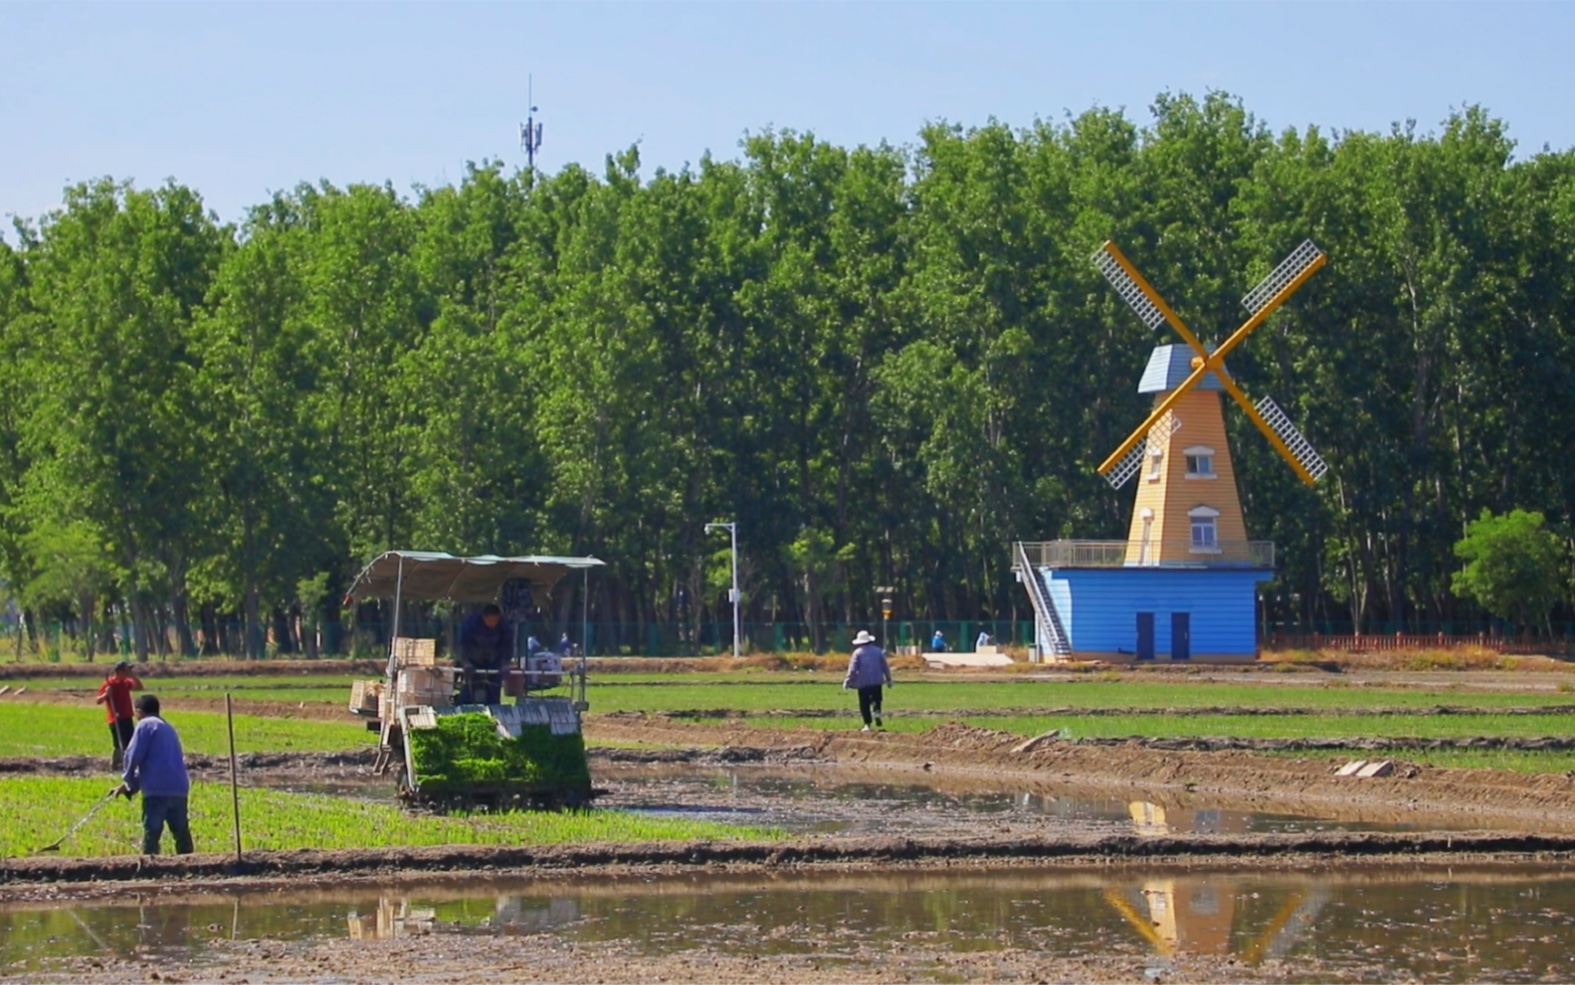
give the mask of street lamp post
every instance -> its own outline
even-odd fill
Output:
[[[888,652],[893,652],[889,636],[888,623],[893,611],[893,604],[892,597],[896,590],[894,586],[877,586],[876,590],[880,595],[882,622],[881,645]]]
[[[730,535],[731,559],[731,581],[730,598],[733,608],[733,655],[736,660],[741,656],[740,594],[738,587],[737,543],[736,534],[736,522],[715,522],[706,524],[705,531],[710,533],[717,529],[726,529]]]

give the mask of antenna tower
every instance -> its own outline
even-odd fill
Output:
[[[542,124],[536,121],[535,114],[539,111],[533,100],[533,78],[528,75],[528,94],[529,114],[526,122],[519,125],[520,145],[527,158],[527,166],[533,177],[535,172],[535,157],[542,144]]]

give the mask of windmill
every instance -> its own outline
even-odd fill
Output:
[[[1254,405],[1224,370],[1224,359],[1328,261],[1325,254],[1310,240],[1306,240],[1241,300],[1250,317],[1213,351],[1209,351],[1111,240],[1105,242],[1091,258],[1094,264],[1147,326],[1154,330],[1167,321],[1193,352],[1190,375],[1155,404],[1149,416],[1097,469],[1114,488],[1120,488],[1140,470],[1145,449],[1144,439],[1180,428],[1172,409],[1211,372],[1302,480],[1313,485],[1327,470],[1328,466],[1275,402],[1266,395]]]
[[[1109,661],[1246,661],[1258,656],[1257,584],[1273,579],[1274,544],[1247,539],[1224,420],[1222,392],[1230,395],[1305,483],[1314,484],[1329,467],[1270,397],[1251,402],[1225,370],[1225,358],[1327,262],[1322,250],[1307,240],[1242,299],[1249,318],[1212,350],[1199,340],[1113,243],[1104,242],[1092,261],[1150,330],[1168,322],[1184,343],[1160,345],[1152,353],[1137,390],[1154,396],[1150,414],[1097,469],[1117,489],[1140,475],[1127,541],[1018,542],[1013,562],[1036,613],[1036,652],[1047,660],[1094,659]]]

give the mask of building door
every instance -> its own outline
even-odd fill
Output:
[[[1171,618],[1171,660],[1189,660],[1191,655],[1190,638],[1190,613],[1182,612],[1173,612]]]
[[[1155,656],[1155,614],[1151,612],[1138,612],[1136,616],[1137,642],[1136,649],[1137,660],[1153,660]]]

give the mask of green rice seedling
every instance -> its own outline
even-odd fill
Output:
[[[547,725],[525,725],[517,738],[501,736],[492,718],[480,712],[440,716],[434,728],[411,729],[407,737],[419,787],[426,792],[460,791],[475,784],[505,782],[531,788],[556,791],[587,790],[591,786],[582,734],[554,735]]]
[[[609,810],[492,813],[473,815],[412,815],[393,805],[324,795],[292,793],[258,788],[242,788],[240,794],[243,849],[252,850],[377,848],[442,845],[538,845],[591,842],[785,837],[779,829],[751,828]],[[13,777],[0,780],[0,814],[8,820],[0,829],[0,857],[25,856],[56,839],[103,795],[108,786],[100,779],[45,777]],[[139,804],[118,799],[62,845],[60,855],[95,856],[138,853],[141,835]],[[229,786],[218,783],[196,783],[190,796],[190,821],[199,851],[231,851],[231,807]]]

